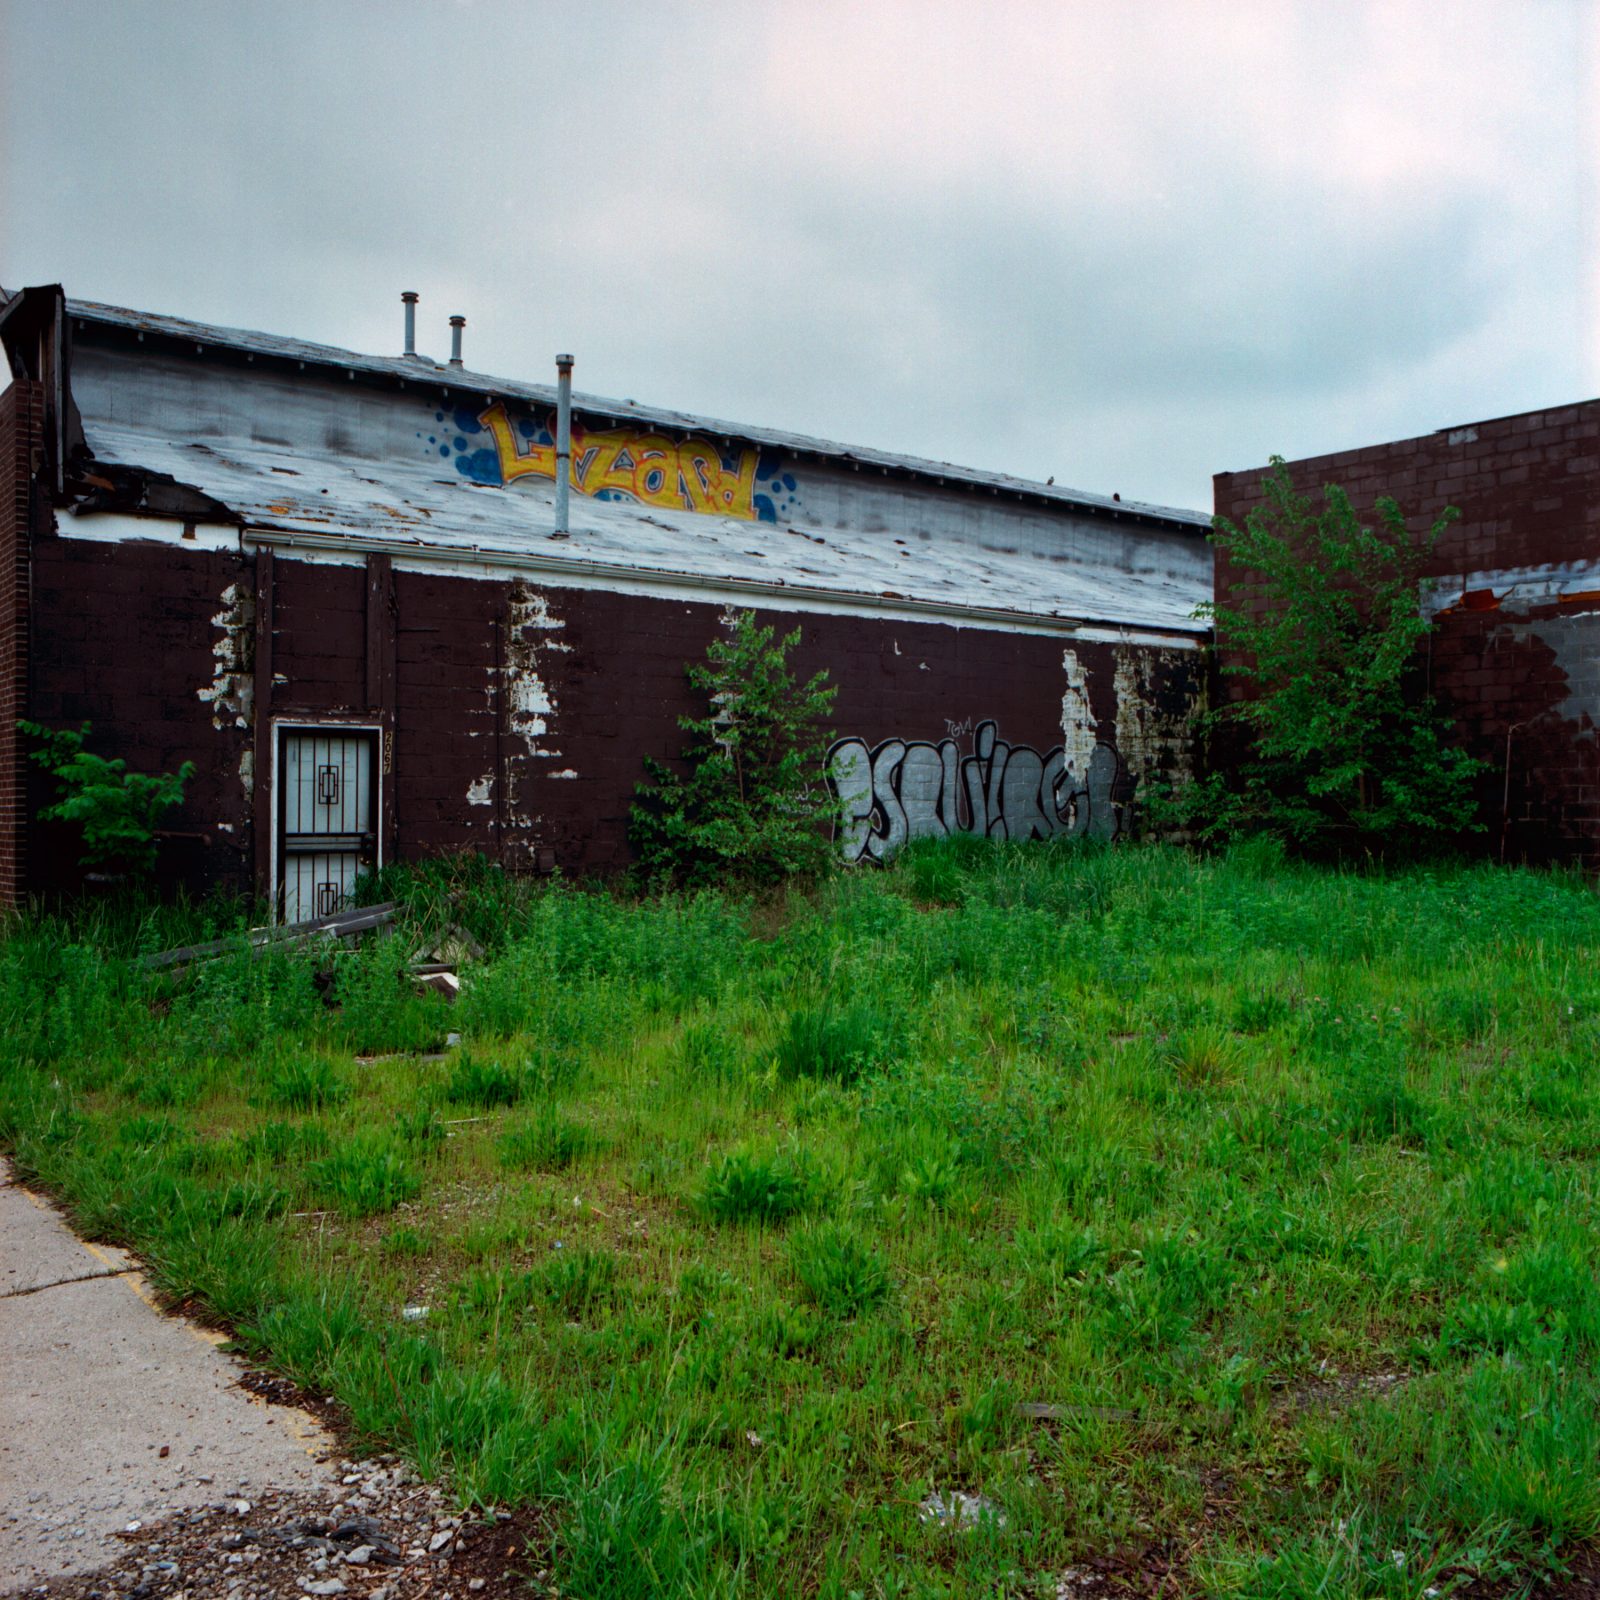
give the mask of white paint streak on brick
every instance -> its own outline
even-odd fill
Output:
[[[197,691],[198,698],[211,707],[213,727],[219,731],[232,727],[247,729],[251,726],[253,703],[253,652],[254,598],[249,589],[239,584],[231,584],[222,592],[223,609],[211,619],[212,626],[220,631],[213,645],[214,671],[211,683]]]
[[[504,765],[504,820],[526,838],[541,820],[524,801],[524,779],[532,774],[529,762],[560,759],[562,752],[548,741],[558,707],[553,688],[541,667],[541,659],[547,652],[566,652],[572,648],[557,636],[566,622],[553,613],[546,596],[521,580],[510,585],[504,659],[499,682],[490,687],[505,732],[522,747],[507,749]]]
[[[466,793],[468,803],[475,806],[492,805],[493,773],[486,773],[473,781]]]
[[[1097,739],[1097,722],[1090,705],[1087,681],[1087,670],[1079,661],[1075,651],[1068,649],[1063,652],[1063,667],[1066,685],[1062,700],[1062,737],[1064,761],[1067,768],[1081,779],[1086,776]]]

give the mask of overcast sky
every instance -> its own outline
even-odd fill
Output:
[[[1600,150],[1600,29],[1590,0],[1316,0],[1276,3],[745,0],[729,5],[320,0],[0,0],[0,284],[61,281],[70,295],[386,353],[400,350],[400,290],[419,289],[421,347],[443,358],[449,312],[467,314],[467,364],[513,378],[548,380],[555,350],[574,351],[579,389],[1208,510],[1211,474],[1596,395],[1600,388],[1595,156]]]

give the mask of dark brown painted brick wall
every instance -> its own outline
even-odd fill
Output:
[[[518,871],[558,865],[571,874],[613,870],[627,863],[626,820],[646,754],[669,759],[681,748],[680,716],[693,710],[684,670],[726,626],[719,606],[401,570],[393,572],[389,619],[371,637],[394,640],[391,794],[399,856],[478,848]],[[194,760],[200,772],[172,829],[207,833],[207,841],[172,841],[163,851],[165,877],[248,889],[256,861],[250,806],[240,775],[254,735],[208,701],[228,620],[243,646],[234,668],[253,683],[256,627],[237,599],[257,592],[252,558],[139,544],[100,544],[51,538],[37,546],[35,716],[54,723],[94,722],[96,747],[151,772]],[[865,739],[942,739],[950,722],[971,727],[993,718],[1003,739],[1047,751],[1061,742],[1063,640],[868,618],[764,613],[762,620],[803,635],[794,662],[804,675],[826,667],[837,687],[836,732]],[[309,563],[280,550],[272,562],[272,715],[385,719],[370,702],[368,593],[387,594],[361,567]],[[1107,645],[1079,646],[1105,743],[1114,741],[1113,652]],[[40,888],[69,878],[59,860],[38,863]]]
[[[1453,721],[1463,745],[1489,765],[1480,787],[1480,814],[1486,828],[1476,846],[1509,859],[1573,859],[1600,865],[1600,751],[1594,722],[1600,707],[1600,631],[1593,598],[1524,607],[1489,581],[1442,613],[1422,664],[1429,683]],[[1414,530],[1423,530],[1450,503],[1463,515],[1441,538],[1428,564],[1443,594],[1461,595],[1464,574],[1600,561],[1600,400],[1446,429],[1423,437],[1289,463],[1292,477],[1303,493],[1338,482],[1365,516],[1384,493],[1400,502]],[[1259,501],[1262,469],[1216,476],[1217,513],[1239,522]],[[1236,602],[1235,575],[1219,554],[1216,582],[1219,601]]]
[[[16,723],[26,713],[29,660],[28,598],[34,467],[42,451],[43,386],[18,379],[0,397],[0,907],[16,906],[23,892],[26,872],[28,791],[25,756]]]
[[[247,888],[250,855],[249,803],[241,778],[241,759],[249,747],[249,733],[225,716],[223,729],[213,727],[213,708],[200,694],[212,686],[220,631],[211,620],[224,611],[224,590],[249,578],[247,564],[234,554],[178,551],[152,544],[104,544],[50,537],[34,547],[32,716],[51,725],[93,724],[90,747],[144,772],[170,772],[188,758],[199,768],[182,807],[163,818],[164,828],[205,838],[171,838],[161,847],[160,870],[166,880]],[[36,889],[61,888],[75,879],[66,833],[38,825],[29,878]],[[48,801],[49,785],[34,781],[32,804]]]

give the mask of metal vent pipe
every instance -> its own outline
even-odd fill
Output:
[[[404,307],[404,349],[403,354],[407,357],[416,357],[415,339],[416,308],[419,297],[417,291],[404,291],[401,296]]]
[[[463,366],[462,351],[463,331],[466,321],[465,315],[455,314],[449,318],[451,330],[451,355],[449,361],[450,366],[459,368]]]
[[[573,357],[569,354],[557,354],[556,359],[558,377],[556,442],[555,515],[554,538],[569,537],[569,492],[571,441],[571,380]]]

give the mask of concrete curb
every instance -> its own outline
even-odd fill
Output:
[[[218,1349],[223,1337],[160,1310],[135,1260],[125,1252],[79,1240],[49,1202],[16,1181],[9,1163],[0,1159],[0,1591],[53,1576],[92,1571],[123,1553],[114,1536],[130,1526],[224,1498],[247,1499],[269,1488],[300,1491],[324,1489],[332,1476],[320,1463],[335,1450],[335,1442],[306,1412],[261,1401],[237,1384],[241,1366]]]

